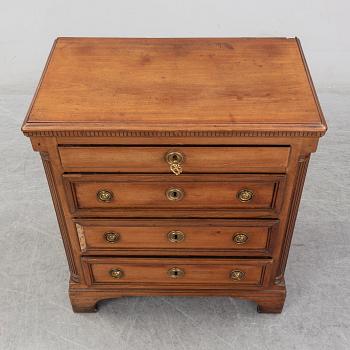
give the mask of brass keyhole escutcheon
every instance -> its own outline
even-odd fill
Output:
[[[103,202],[111,202],[114,196],[112,191],[104,189],[97,191],[97,196],[98,200],[102,201]]]
[[[243,279],[244,279],[245,275],[245,273],[239,270],[233,270],[232,272],[231,270],[230,276],[232,280],[239,281]]]
[[[118,242],[120,238],[120,234],[115,232],[106,232],[104,235],[106,241],[110,243],[114,243]]]
[[[177,267],[174,267],[170,269],[167,272],[168,276],[172,278],[179,278],[183,277],[185,273],[184,270]]]
[[[238,199],[242,202],[247,202],[252,200],[254,195],[254,192],[252,190],[246,189],[241,189],[237,194]]]
[[[168,240],[171,242],[180,242],[184,240],[185,236],[185,234],[184,233],[180,231],[177,231],[173,230],[175,231],[170,231],[168,234]]]
[[[111,269],[110,271],[110,275],[112,278],[119,279],[123,277],[124,275],[123,271],[120,269]]]
[[[238,233],[235,233],[233,236],[233,241],[237,244],[242,244],[246,243],[248,239],[248,235],[244,233],[240,233],[242,232]]]
[[[165,159],[169,165],[170,166],[170,170],[176,175],[180,175],[181,174],[183,170],[181,165],[184,161],[184,156],[179,152],[173,151],[166,153]]]
[[[173,201],[177,201],[182,199],[184,195],[184,191],[180,189],[175,188],[171,188],[166,191],[166,195],[169,200]]]

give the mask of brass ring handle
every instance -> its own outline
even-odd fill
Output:
[[[175,231],[170,231],[168,234],[168,240],[171,242],[180,242],[184,240],[185,236],[185,234],[184,233],[180,231],[177,231],[173,230]]]
[[[172,278],[180,278],[184,276],[185,275],[185,271],[184,270],[177,267],[174,267],[170,269],[167,272],[168,276]]]
[[[110,243],[114,243],[118,242],[120,238],[120,234],[115,232],[111,232],[113,231],[109,232],[106,232],[104,235],[106,241]]]
[[[124,272],[120,269],[111,269],[110,271],[110,275],[112,278],[119,279],[123,277],[124,276]]]
[[[247,202],[253,199],[254,195],[254,192],[252,190],[246,189],[241,189],[237,194],[238,199],[242,202]]]
[[[182,199],[184,195],[184,191],[181,189],[173,188],[166,190],[166,195],[169,200],[173,201],[177,201]]]
[[[237,232],[239,233],[235,233],[232,238],[234,242],[234,243],[239,244],[244,244],[246,243],[248,239],[248,235],[247,234],[242,232]]]
[[[165,159],[170,166],[170,170],[176,175],[180,175],[181,174],[183,170],[181,165],[184,161],[184,157],[182,153],[174,151],[170,151],[172,152],[168,152],[165,156]]]
[[[103,202],[111,202],[114,196],[113,192],[109,190],[103,189],[102,189],[98,191],[96,195],[98,200],[99,200]]]
[[[236,281],[240,281],[240,280],[244,279],[245,275],[245,273],[239,270],[232,270],[230,274],[231,279]]]

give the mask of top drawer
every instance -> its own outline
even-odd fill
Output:
[[[132,147],[116,146],[60,146],[59,150],[62,166],[66,172],[103,172],[148,173],[167,173],[171,172],[170,165],[173,159],[177,162],[181,162],[181,168],[184,173],[226,173],[243,172],[266,173],[270,172],[281,173],[285,172],[287,167],[290,149],[288,146],[243,146],[223,147],[219,146],[213,147],[146,147],[136,146]]]

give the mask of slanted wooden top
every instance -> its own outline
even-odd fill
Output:
[[[273,38],[148,39],[78,38],[58,38],[55,43],[42,78],[22,130],[29,135],[134,135],[161,135],[165,133],[184,136],[206,133],[210,136],[221,135],[252,135],[321,136],[326,130],[326,124],[322,115],[302,53],[297,39]]]

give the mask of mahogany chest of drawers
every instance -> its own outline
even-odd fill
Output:
[[[295,38],[229,39],[160,39],[60,38],[55,42],[38,88],[22,128],[25,135],[30,137],[33,149],[40,152],[55,207],[70,270],[69,293],[74,312],[94,311],[98,301],[123,296],[153,295],[230,296],[256,301],[260,312],[281,312],[286,294],[284,273],[310,154],[316,151],[318,141],[327,129],[299,42]]]

